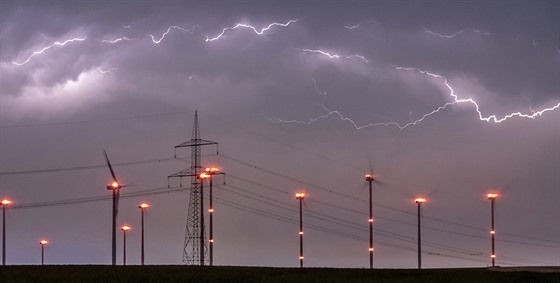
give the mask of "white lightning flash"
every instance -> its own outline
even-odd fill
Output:
[[[292,23],[299,21],[299,19],[294,19],[296,20],[291,20],[285,23],[272,23],[267,26],[267,27],[263,28],[259,31],[258,29],[253,26],[246,24],[244,24],[240,23],[232,27],[227,27],[223,29],[221,33],[211,39],[209,36],[206,36],[206,40],[204,41],[209,42],[214,41],[220,39],[227,31],[232,30],[239,28],[247,28],[253,30],[253,32],[257,34],[257,35],[261,35],[265,32],[267,31],[274,26],[277,26],[286,27]]]
[[[467,28],[461,30],[452,34],[448,35],[443,34],[432,31],[427,29],[428,28],[423,27],[423,30],[428,33],[439,37],[450,39],[455,37],[465,32],[470,31],[483,34],[487,36],[491,35],[491,33],[482,31],[477,29]]]
[[[344,28],[351,30],[361,27],[362,24],[370,23],[372,22],[376,24],[380,24],[382,23],[376,20],[370,19],[371,20],[366,20],[353,25],[344,25]]]
[[[20,63],[14,62],[11,63],[18,66],[21,66],[27,63],[31,60],[31,58],[37,55],[41,54],[47,50],[55,46],[63,46],[69,43],[76,41],[83,41],[87,39],[88,38],[71,38],[73,39],[69,39],[63,42],[62,43],[57,41],[50,45],[46,47],[45,47],[39,51],[36,51],[31,54],[26,60]]]
[[[537,118],[538,116],[542,116],[545,112],[552,111],[560,107],[560,102],[553,106],[537,111],[531,110],[532,114],[526,114],[519,112],[515,112],[505,115],[500,118],[496,115],[490,115],[485,117],[480,110],[478,103],[471,98],[464,99],[460,99],[455,93],[453,89],[448,82],[445,76],[436,74],[416,68],[406,67],[402,67],[394,66],[397,70],[414,71],[427,75],[431,77],[443,79],[444,84],[450,91],[449,95],[453,98],[453,102],[448,103],[442,107],[446,107],[448,105],[460,103],[471,103],[475,108],[480,120],[488,122],[500,123],[510,118],[515,117],[519,117],[533,119]]]
[[[358,23],[358,24],[351,26],[345,26],[347,25],[343,26],[347,29],[351,30],[357,28],[361,26],[361,23]]]
[[[199,28],[201,27],[197,25],[193,27],[192,30],[189,30],[185,28],[178,26],[170,26],[167,30],[167,31],[162,34],[160,38],[156,40],[154,36],[150,34],[147,35],[150,37],[151,37],[152,42],[156,44],[158,44],[164,39],[167,34],[169,34],[172,29],[176,29],[187,32],[193,34],[195,29],[195,28],[199,27]]]
[[[131,41],[139,39],[137,38],[128,38],[125,36],[126,37],[121,37],[114,40],[101,40],[101,42],[106,43],[114,44],[124,40],[125,41]]]
[[[308,49],[304,49],[296,48],[296,49],[304,52],[317,53],[328,57],[331,59],[337,59],[344,58],[349,59],[354,58],[358,58],[366,62],[366,63],[370,63],[369,62],[364,56],[356,54],[352,55],[345,56],[345,55],[332,54],[328,52],[321,50]]]
[[[372,123],[363,125],[359,125],[350,118],[346,117],[338,111],[334,110],[330,110],[323,105],[326,98],[326,92],[321,92],[317,87],[315,82],[315,88],[323,97],[322,107],[327,113],[306,121],[294,120],[286,120],[265,116],[268,119],[276,123],[292,123],[309,125],[320,120],[333,116],[337,117],[341,120],[350,123],[356,130],[360,130],[371,127],[380,126],[392,126],[396,127],[400,130],[404,130],[405,128],[419,124],[427,118],[452,105],[463,103],[469,103],[474,106],[480,120],[482,121],[489,122],[500,123],[510,118],[517,117],[535,119],[547,112],[560,108],[560,102],[553,106],[536,111],[530,105],[530,110],[531,114],[527,114],[519,112],[515,112],[499,117],[495,115],[484,116],[479,107],[478,103],[471,98],[462,99],[458,97],[451,85],[448,82],[445,76],[433,73],[417,68],[393,66],[396,70],[411,71],[417,72],[430,77],[443,80],[444,84],[449,91],[449,96],[451,96],[453,100],[444,104],[429,112],[424,114],[419,118],[415,120],[411,119],[410,123],[402,124],[394,122],[386,122]]]
[[[325,102],[327,97],[327,91],[321,91],[318,87],[316,82],[314,79],[314,87],[318,94],[322,96],[322,102],[317,104],[327,113],[318,117],[312,118],[307,121],[291,120],[286,120],[268,116],[263,114],[267,119],[273,122],[278,123],[292,123],[310,125],[317,121],[327,118],[331,116],[337,116],[341,120],[350,123],[356,130],[360,130],[365,128],[377,126],[394,126],[400,128],[401,130],[408,125],[402,126],[397,123],[393,122],[382,123],[368,124],[360,126],[354,121],[350,118],[346,117],[340,112],[335,110],[331,110],[325,106]]]
[[[97,70],[102,74],[104,74],[109,73],[113,71],[117,71],[119,69],[115,68],[110,68],[106,70],[101,69],[101,67],[98,67]]]
[[[242,51],[249,48],[251,45],[252,47],[253,41],[252,39],[249,43],[249,44],[239,50]]]

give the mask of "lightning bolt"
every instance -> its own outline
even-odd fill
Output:
[[[351,26],[345,26],[347,25],[343,26],[347,29],[351,30],[357,28],[361,26],[361,23],[358,23],[358,24]]]
[[[21,66],[27,63],[31,60],[31,58],[37,55],[41,54],[51,48],[55,46],[63,46],[69,43],[76,41],[83,41],[87,39],[88,38],[71,38],[73,39],[69,39],[63,42],[62,43],[57,41],[50,45],[46,47],[45,47],[39,51],[36,51],[31,54],[26,60],[20,63],[14,62],[10,62],[13,64],[19,66]]]
[[[233,30],[239,28],[247,28],[253,30],[254,33],[258,35],[262,35],[263,33],[267,31],[274,26],[277,26],[286,27],[292,23],[299,21],[299,19],[294,19],[296,20],[289,20],[288,22],[284,23],[272,23],[267,26],[268,27],[263,28],[259,31],[258,29],[253,26],[246,24],[244,24],[240,23],[232,27],[227,27],[223,29],[221,33],[211,39],[209,36],[206,36],[206,42],[209,42],[217,40],[224,36],[224,34],[228,31]]]
[[[296,50],[299,50],[304,52],[317,53],[328,57],[331,59],[335,59],[344,58],[349,59],[354,58],[358,58],[366,62],[366,63],[370,63],[369,62],[364,56],[356,54],[352,55],[345,56],[345,55],[332,54],[328,52],[322,50],[304,49],[296,48]]]
[[[370,23],[372,22],[376,24],[380,24],[382,23],[376,20],[370,19],[371,20],[366,20],[353,25],[344,25],[344,28],[351,30],[355,29],[359,27],[363,24]]]
[[[422,27],[424,31],[432,35],[433,35],[444,38],[450,39],[455,37],[467,31],[472,31],[478,33],[484,34],[484,35],[488,36],[492,33],[484,32],[482,31],[477,29],[467,28],[461,30],[450,35],[447,35],[435,32],[427,29],[428,28]]]
[[[368,124],[360,126],[354,121],[350,118],[346,117],[340,112],[335,110],[331,110],[325,106],[325,102],[327,97],[327,92],[319,89],[317,85],[316,80],[313,80],[315,89],[318,94],[322,96],[322,102],[318,105],[327,113],[317,117],[309,119],[308,121],[290,120],[286,120],[268,116],[264,114],[263,115],[265,118],[275,123],[294,123],[299,124],[310,125],[320,120],[327,118],[331,116],[335,116],[341,120],[349,123],[357,130],[365,129],[365,128],[377,126],[394,126],[399,128],[402,130],[409,125],[402,126],[395,122],[381,123]]]
[[[242,51],[249,48],[251,45],[252,47],[253,41],[252,39],[249,44],[246,46],[240,49],[240,51]]]
[[[193,27],[192,30],[189,30],[185,28],[178,26],[171,26],[167,29],[166,33],[165,31],[157,41],[154,36],[150,34],[147,35],[150,37],[151,37],[152,42],[156,44],[158,44],[164,39],[167,34],[169,34],[172,29],[176,29],[187,32],[193,34],[195,29],[195,28],[199,27],[199,28],[201,27],[197,25]]]
[[[431,77],[443,79],[444,84],[450,91],[449,95],[453,98],[453,102],[447,103],[447,104],[442,107],[446,107],[448,104],[467,103],[471,103],[475,108],[480,120],[488,122],[500,123],[510,118],[515,117],[519,117],[533,119],[543,115],[545,112],[552,111],[560,107],[560,102],[553,106],[537,111],[531,110],[532,114],[526,114],[519,112],[515,112],[505,115],[500,118],[496,115],[490,115],[485,117],[480,110],[478,103],[471,98],[464,99],[460,99],[455,93],[452,87],[448,82],[446,76],[440,75],[419,69],[420,68],[402,67],[394,66],[397,70],[414,71],[418,72]]]
[[[331,110],[324,106],[324,102],[326,98],[326,91],[322,92],[318,89],[315,81],[315,88],[323,97],[323,102],[321,105],[326,112],[326,114],[311,118],[306,121],[296,120],[286,120],[264,115],[268,120],[277,123],[292,123],[310,125],[320,120],[334,116],[343,121],[350,123],[356,130],[360,130],[371,127],[382,126],[393,126],[403,131],[406,127],[417,125],[429,117],[452,105],[463,103],[469,103],[473,105],[478,115],[479,120],[487,122],[500,123],[510,118],[516,117],[532,119],[535,119],[547,112],[560,108],[560,102],[553,106],[536,111],[530,107],[531,114],[527,114],[520,112],[515,112],[499,117],[495,115],[484,116],[477,102],[471,98],[462,99],[458,97],[453,88],[448,82],[445,76],[437,74],[417,68],[393,66],[395,69],[405,71],[414,71],[430,77],[442,80],[444,85],[449,91],[449,95],[453,100],[444,104],[429,112],[424,114],[419,118],[405,124],[401,124],[394,122],[382,122],[359,125],[350,118],[346,117],[340,112],[335,110]]]
[[[128,38],[125,36],[126,37],[121,37],[114,40],[101,40],[101,42],[106,43],[114,44],[124,40],[125,41],[131,41],[136,40],[139,38],[134,38],[132,39]]]
[[[109,73],[113,71],[117,71],[119,69],[115,68],[110,68],[106,70],[101,69],[101,67],[98,67],[97,70],[102,74],[104,74]]]

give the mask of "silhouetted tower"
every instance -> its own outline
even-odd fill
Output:
[[[191,167],[168,176],[168,187],[169,185],[169,178],[179,178],[181,188],[182,186],[182,177],[190,177],[191,181],[191,187],[187,215],[186,229],[184,243],[182,263],[188,265],[204,265],[208,263],[207,250],[208,249],[204,225],[204,216],[201,210],[203,203],[202,189],[201,184],[202,180],[199,180],[200,173],[204,170],[201,165],[201,146],[210,145],[217,145],[219,143],[201,139],[197,113],[195,110],[195,116],[193,126],[191,139],[174,147],[175,157],[177,148],[186,147],[191,147]]]

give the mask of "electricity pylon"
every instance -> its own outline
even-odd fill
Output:
[[[217,142],[210,141],[201,139],[197,113],[195,110],[195,116],[193,126],[191,139],[174,147],[176,158],[176,152],[177,148],[187,147],[191,147],[191,166],[188,168],[168,176],[168,183],[170,178],[180,178],[180,186],[182,186],[182,177],[190,177],[191,181],[191,185],[190,196],[188,206],[186,228],[183,251],[182,263],[188,265],[204,265],[209,262],[207,255],[208,248],[204,226],[204,219],[200,209],[203,201],[203,196],[201,193],[201,182],[203,181],[198,179],[199,174],[204,170],[201,165],[201,147],[208,145],[218,145]]]

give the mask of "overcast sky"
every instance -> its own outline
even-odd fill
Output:
[[[214,147],[204,148],[202,166],[217,165],[228,175],[215,181],[215,265],[298,266],[298,205],[293,195],[300,190],[309,193],[304,205],[305,265],[327,267],[368,267],[367,190],[364,174],[374,171],[380,183],[374,185],[375,267],[416,268],[416,207],[412,200],[419,195],[429,198],[423,209],[424,268],[490,265],[490,203],[484,194],[498,191],[496,218],[497,265],[560,265],[560,5],[558,1],[61,1],[1,1],[0,8],[0,196],[14,200],[6,215],[8,264],[40,264],[39,240],[44,237],[52,242],[46,249],[46,263],[109,264],[111,260],[111,204],[106,186],[111,178],[101,151],[106,149],[122,183],[135,185],[123,188],[122,194],[151,193],[121,199],[118,223],[133,226],[128,242],[128,264],[140,263],[140,200],[153,204],[146,214],[146,262],[150,264],[181,264],[189,193],[167,190],[167,176],[189,166],[190,150],[178,151],[179,159],[173,160],[173,147],[190,139],[194,113],[198,109],[202,138],[219,142],[219,155]],[[120,233],[118,243],[120,263],[122,245]]]

